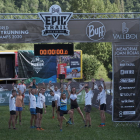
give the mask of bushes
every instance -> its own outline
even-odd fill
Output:
[[[83,62],[83,76],[85,80],[87,80],[92,79],[98,69],[101,64],[100,63],[96,58],[94,55],[91,55],[83,54],[82,60]]]
[[[108,74],[106,69],[103,64],[101,65],[100,65],[94,76],[95,79],[98,79],[103,78],[105,82],[106,81],[110,81],[109,77],[108,79]]]

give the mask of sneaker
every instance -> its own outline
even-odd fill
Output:
[[[68,124],[72,125],[72,123],[69,119]]]
[[[52,119],[56,118],[54,117],[53,115]]]
[[[40,131],[40,128],[37,128],[35,129]]]
[[[86,128],[87,128],[87,125],[83,126]]]
[[[91,125],[87,126],[90,128],[91,128]]]
[[[15,130],[16,130],[16,128],[12,128]]]
[[[34,128],[34,126],[30,126],[30,128]]]
[[[40,130],[45,130],[42,128],[40,128]]]
[[[106,125],[101,125],[101,124],[97,127],[104,127]]]
[[[62,132],[62,129],[60,129],[60,132]]]

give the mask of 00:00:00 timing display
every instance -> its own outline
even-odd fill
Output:
[[[47,50],[43,49],[45,50],[40,50],[40,55],[68,55],[68,50],[59,49],[55,50],[54,49],[50,50],[52,49]]]

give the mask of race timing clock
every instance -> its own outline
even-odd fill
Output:
[[[74,55],[73,44],[34,44],[34,55],[37,56],[48,56],[63,55]]]

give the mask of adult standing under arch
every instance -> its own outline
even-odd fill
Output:
[[[63,88],[62,79],[60,82],[61,86],[59,90],[57,86],[55,86],[53,90],[51,87],[51,81],[49,81],[49,89],[53,91],[55,96],[55,94],[58,94],[60,97],[61,95],[61,91]],[[54,119],[55,105],[55,100],[53,96],[52,101],[52,118]]]
[[[24,104],[24,99],[26,90],[26,86],[24,82],[24,80],[22,80],[21,83],[20,82],[17,86],[18,94],[20,90],[23,98],[23,107],[25,107]]]
[[[103,82],[103,85],[99,85],[98,87],[99,91],[99,97],[100,103],[99,107],[101,120],[101,125],[100,123],[99,127],[104,127],[105,126],[105,122],[106,118],[105,118],[106,104],[106,93],[105,89],[106,91],[106,86],[104,81],[101,77],[101,81]]]

